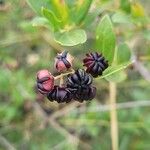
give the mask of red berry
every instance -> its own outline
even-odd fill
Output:
[[[42,94],[46,94],[54,88],[54,76],[47,70],[40,70],[37,74],[37,83],[38,91]]]
[[[57,55],[55,61],[55,65],[56,69],[60,72],[65,71],[72,67],[72,64],[73,58],[68,52],[64,51],[63,52]]]

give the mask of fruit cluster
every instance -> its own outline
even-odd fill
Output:
[[[83,59],[83,64],[86,68],[85,70],[83,69],[78,69],[74,71],[72,68],[72,64],[73,58],[68,52],[64,51],[63,52],[57,55],[55,59],[55,67],[57,71],[61,73],[60,75],[55,77],[47,70],[40,70],[37,74],[37,85],[38,91],[42,94],[46,95],[49,100],[52,101],[56,101],[60,103],[66,102],[67,103],[71,101],[71,100],[75,100],[81,102],[91,100],[95,97],[96,93],[96,87],[92,86],[93,78],[97,77],[102,74],[104,70],[108,67],[108,61],[100,54],[96,52],[86,54],[86,58]],[[67,75],[67,78],[65,83],[60,83],[60,85],[55,85],[55,80],[60,79],[62,82],[65,75]]]

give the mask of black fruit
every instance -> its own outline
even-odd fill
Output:
[[[102,75],[103,71],[108,67],[108,61],[106,60],[105,59],[102,55],[103,54],[99,54],[96,52],[92,52],[94,53],[90,53],[86,54],[87,57],[83,60],[84,64],[84,66],[85,66],[87,67],[86,72],[89,73],[94,77],[99,77],[97,76]]]
[[[67,83],[67,87],[73,90],[78,90],[83,89],[88,87],[86,86],[90,86],[92,83],[92,77],[88,74],[84,71],[86,70],[80,69],[79,69],[75,71],[75,73],[69,76],[68,75]]]
[[[91,100],[95,97],[96,93],[96,88],[91,86],[92,82],[92,76],[85,72],[85,70],[81,69],[79,69],[75,71],[75,73],[69,76],[68,75],[67,84],[68,89],[72,92],[73,96],[73,99],[78,100],[76,101],[83,102],[85,100]]]
[[[71,101],[72,97],[72,93],[69,91],[71,90],[69,90],[65,87],[54,86],[54,89],[48,93],[47,98],[51,101],[58,101],[56,102],[61,103],[66,102],[67,103]]]

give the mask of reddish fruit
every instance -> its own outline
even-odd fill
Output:
[[[46,94],[54,88],[54,76],[47,70],[40,70],[37,74],[37,83],[38,91],[42,94]]]
[[[63,52],[57,55],[55,61],[55,65],[56,69],[60,72],[65,71],[72,67],[72,64],[73,58],[68,52],[64,51]]]

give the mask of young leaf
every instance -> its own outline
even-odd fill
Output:
[[[27,0],[27,2],[34,11],[40,15],[41,15],[41,8],[44,7],[48,9],[50,9],[51,8],[50,3],[50,1],[48,0]]]
[[[42,13],[44,17],[48,19],[48,20],[53,27],[55,31],[59,29],[60,28],[61,20],[58,19],[53,12],[43,7],[42,8]]]
[[[77,9],[76,18],[75,22],[78,24],[79,24],[83,21],[87,14],[89,9],[90,9],[90,8],[92,1],[93,0],[82,0],[82,2]]]
[[[109,62],[110,63],[112,63],[114,57],[115,47],[116,38],[114,33],[113,31],[113,27],[110,19],[108,15],[105,15],[102,19],[98,25],[97,29],[96,30],[96,47],[105,57]]]
[[[64,46],[72,46],[84,43],[87,39],[87,37],[85,31],[81,29],[75,29],[70,31],[62,33],[57,33],[55,34],[55,38],[56,42],[57,42]]]
[[[125,63],[129,61],[130,61],[131,56],[131,52],[130,49],[126,43],[122,43],[118,46],[117,53],[117,64],[120,64]]]
[[[55,15],[59,17],[62,21],[63,25],[64,25],[68,22],[69,18],[69,10],[67,5],[65,1],[66,0],[51,0],[51,4],[53,8],[53,12],[55,12]]]

